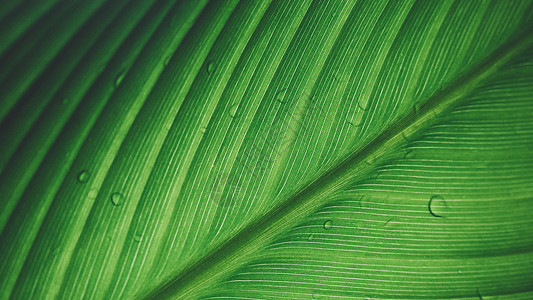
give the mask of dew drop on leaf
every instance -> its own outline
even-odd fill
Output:
[[[233,118],[236,116],[236,112],[237,112],[238,105],[235,104],[231,106],[229,111],[229,115]]]
[[[415,152],[412,150],[407,150],[404,155],[404,159],[411,159],[415,158]]]
[[[309,236],[307,238],[308,242],[309,241],[313,240],[314,236],[314,234],[309,234]]]
[[[90,177],[90,173],[86,170],[84,170],[79,173],[77,178],[79,183],[84,183],[88,182],[88,181]]]
[[[278,91],[275,96],[276,101],[281,102],[279,103],[284,103],[285,101],[285,95],[287,91],[287,89],[283,89],[279,91]]]
[[[435,217],[444,217],[448,211],[448,207],[445,200],[443,196],[439,195],[432,195],[428,203],[428,209],[430,214]]]
[[[200,127],[200,132],[203,134],[205,134],[206,130],[206,128],[207,127],[204,126]]]
[[[111,201],[113,205],[118,206],[122,203],[123,199],[123,195],[121,193],[117,192],[116,192],[111,195]]]
[[[115,87],[118,87],[122,81],[126,73],[124,69],[123,71],[120,72],[117,76],[114,83]]]
[[[206,69],[208,74],[213,74],[215,69],[215,66],[213,61],[209,61],[207,64],[207,65]]]
[[[330,230],[332,228],[333,224],[331,220],[327,220],[323,225],[323,228],[326,230]]]
[[[105,238],[107,244],[113,244],[114,242],[114,240],[112,236],[108,235],[106,235]]]
[[[142,234],[140,233],[136,233],[134,236],[134,241],[136,242],[140,242],[142,238]]]
[[[170,54],[165,58],[164,63],[165,68],[167,66],[168,66],[169,63],[172,57],[172,54]]]

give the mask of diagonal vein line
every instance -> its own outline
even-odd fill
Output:
[[[327,195],[348,183],[361,180],[384,161],[384,157],[405,143],[405,139],[415,136],[423,129],[435,123],[442,114],[448,112],[458,105],[484,81],[488,79],[516,56],[533,44],[533,34],[526,32],[516,36],[497,50],[483,62],[444,89],[436,93],[425,102],[392,124],[366,146],[356,151],[331,169],[323,174],[251,224],[180,275],[172,279],[159,289],[146,296],[146,299],[189,298],[199,286],[208,286],[227,273],[235,270],[252,259],[255,252],[265,247],[281,232],[285,232],[295,225],[304,217],[328,202]]]

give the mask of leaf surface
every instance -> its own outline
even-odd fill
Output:
[[[533,295],[533,59],[533,3],[527,1],[88,1],[81,10],[73,1],[44,1],[41,7],[29,7],[26,2],[7,4],[0,14],[0,23],[15,27],[13,31],[1,30],[0,110],[2,147],[0,153],[0,299],[33,299],[198,299],[530,299]]]

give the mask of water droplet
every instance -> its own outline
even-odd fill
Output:
[[[229,111],[229,115],[233,118],[236,116],[237,108],[238,110],[238,106],[239,105],[235,104],[231,106]]]
[[[86,170],[84,170],[79,173],[77,178],[80,183],[84,183],[88,182],[88,181],[90,177],[90,173]]]
[[[314,236],[314,234],[309,234],[308,238],[307,236],[308,241],[309,241],[313,240]]]
[[[215,66],[213,61],[209,61],[207,64],[207,65],[206,69],[208,74],[213,74],[214,70],[215,70]]]
[[[170,54],[165,58],[164,63],[165,68],[167,66],[168,66],[169,63],[173,55],[171,54]]]
[[[106,234],[105,239],[106,244],[114,244],[114,242],[115,242],[113,237],[109,235],[107,235]]]
[[[200,132],[203,134],[205,134],[206,130],[206,128],[207,127],[204,126],[200,127]]]
[[[428,203],[428,207],[429,213],[435,217],[444,217],[449,209],[443,196],[439,195],[432,195]]]
[[[142,233],[136,233],[134,236],[134,241],[136,242],[140,242],[142,239]]]
[[[411,159],[415,158],[415,152],[412,150],[407,150],[404,155],[404,159]]]
[[[118,87],[122,81],[126,73],[126,71],[124,70],[120,72],[117,76],[115,80],[115,87]]]
[[[364,105],[359,102],[361,101],[358,101],[357,103],[357,107],[358,106],[360,110],[365,111],[367,111],[369,107],[368,106],[370,105],[366,104]]]
[[[481,294],[480,293],[478,288],[476,288],[476,294],[480,300],[483,300],[483,298]]]
[[[111,201],[113,205],[118,206],[122,204],[123,198],[124,198],[122,194],[118,192],[116,192],[111,195]]]
[[[285,96],[287,91],[286,87],[285,89],[283,89],[277,92],[275,96],[276,101],[281,102],[279,103],[284,103],[285,101]]]
[[[331,220],[327,220],[323,225],[323,228],[326,230],[330,230],[332,228],[333,224]]]

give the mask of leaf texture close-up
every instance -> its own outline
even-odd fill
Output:
[[[0,5],[0,299],[533,299],[533,1],[369,0],[112,0],[5,0]]]

